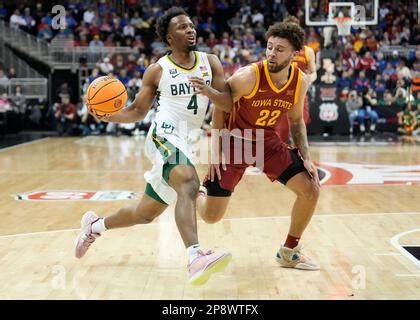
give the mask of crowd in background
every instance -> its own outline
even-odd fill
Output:
[[[371,26],[361,29],[352,29],[351,36],[339,36],[335,30],[332,35],[325,36],[322,27],[305,27],[304,1],[275,0],[269,1],[225,0],[201,0],[191,1],[169,0],[150,0],[144,1],[126,0],[123,6],[117,1],[94,1],[70,0],[60,1],[66,8],[66,29],[54,29],[50,3],[46,1],[5,1],[0,3],[0,18],[8,21],[13,28],[20,28],[42,40],[70,39],[75,46],[90,47],[128,46],[134,48],[137,54],[109,56],[98,62],[97,67],[92,70],[86,84],[98,76],[112,73],[127,86],[131,100],[142,85],[142,76],[148,65],[156,61],[164,54],[167,48],[155,35],[154,23],[172,5],[182,6],[190,15],[197,28],[197,50],[216,54],[220,59],[227,77],[241,66],[265,58],[265,31],[269,25],[290,15],[297,16],[305,30],[305,43],[315,50],[319,69],[321,48],[335,47],[338,52],[335,62],[336,84],[348,108],[350,121],[357,120],[362,123],[369,115],[371,124],[376,122],[374,106],[378,104],[404,109],[412,99],[412,110],[416,111],[418,107],[420,83],[420,49],[402,52],[396,51],[390,55],[384,54],[381,49],[389,45],[418,45],[420,38],[420,25],[417,19],[417,4],[412,1],[380,1],[379,22],[377,26]],[[87,109],[82,106],[71,108],[71,123],[83,124]],[[57,109],[69,93],[64,91],[63,95],[57,95],[52,114],[56,120]],[[312,11],[313,16],[321,13],[325,4],[323,0],[314,0],[313,7],[321,9]],[[0,80],[14,75],[0,66]],[[85,135],[93,131],[82,127],[79,131]],[[95,132],[104,130],[95,126]],[[365,113],[355,112],[363,109]]]

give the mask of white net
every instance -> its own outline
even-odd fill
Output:
[[[347,36],[351,34],[351,30],[352,20],[350,17],[335,17],[334,20],[338,30],[338,35],[343,36]]]

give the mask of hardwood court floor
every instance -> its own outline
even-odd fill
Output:
[[[138,200],[128,200],[108,202],[70,201],[34,202],[16,201],[12,195],[41,190],[131,190],[142,194],[145,186],[143,174],[150,166],[143,153],[143,139],[136,137],[90,137],[86,138],[49,138],[11,148],[0,150],[0,284],[0,299],[368,299],[420,299],[420,269],[418,261],[403,249],[403,245],[420,246],[420,154],[417,146],[311,146],[313,158],[330,169],[331,178],[325,182],[316,212],[302,240],[306,253],[321,263],[322,270],[313,272],[279,268],[274,259],[275,253],[287,234],[294,195],[278,183],[270,183],[265,176],[258,174],[246,175],[233,196],[225,219],[216,225],[207,225],[200,220],[198,225],[200,242],[206,248],[227,248],[233,253],[233,261],[224,272],[214,275],[203,287],[193,287],[187,284],[186,253],[174,222],[173,205],[152,224],[105,232],[81,261],[73,257],[73,243],[78,231],[81,216],[87,209],[93,209],[101,215],[109,215],[125,204],[135,204]],[[200,177],[204,176],[206,165],[199,165],[198,169]],[[382,178],[387,184],[378,183]]]

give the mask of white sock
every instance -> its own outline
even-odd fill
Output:
[[[187,252],[189,257],[189,263],[191,263],[198,255],[198,250],[200,250],[200,244],[196,244],[187,248]]]
[[[91,229],[92,227],[92,233],[100,234],[101,233],[107,230],[104,223],[105,219],[106,218],[99,218],[96,222],[92,224]]]

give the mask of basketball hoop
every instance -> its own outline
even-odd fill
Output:
[[[334,20],[338,30],[338,35],[343,36],[347,36],[351,34],[351,28],[353,20],[351,17],[335,17]]]

